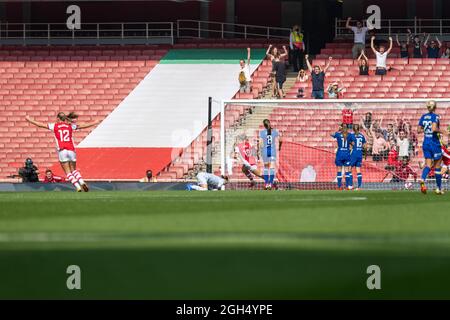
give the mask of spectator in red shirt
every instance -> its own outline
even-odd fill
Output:
[[[387,162],[388,166],[392,166],[395,167],[398,163],[398,158],[399,152],[398,154],[397,146],[394,144],[393,144],[391,149],[388,154],[388,157]]]
[[[409,157],[404,157],[402,160],[397,162],[397,164],[392,172],[393,176],[391,182],[404,182],[411,176],[413,176],[415,181],[416,181],[417,177],[417,173],[410,167],[409,162]]]
[[[45,177],[43,181],[45,183],[58,183],[63,182],[66,180],[62,177],[61,177],[54,175],[52,171],[49,169],[47,169],[45,173]]]
[[[342,123],[347,125],[348,129],[350,129],[351,130],[353,126],[353,115],[354,109],[353,109],[350,107],[345,106],[341,106],[342,114]]]

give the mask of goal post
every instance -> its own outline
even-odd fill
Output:
[[[263,128],[263,119],[269,119],[273,128],[279,131],[282,141],[281,149],[277,150],[276,169],[276,179],[280,188],[324,190],[337,188],[338,168],[335,162],[336,158],[337,142],[332,136],[344,122],[348,127],[348,133],[353,134],[357,124],[366,141],[360,167],[356,157],[350,156],[354,166],[351,170],[342,169],[342,186],[350,185],[350,180],[346,180],[347,170],[354,188],[358,187],[358,177],[362,179],[362,189],[417,189],[424,161],[422,151],[423,134],[417,132],[418,123],[421,116],[427,112],[426,101],[433,100],[437,102],[437,113],[440,117],[441,128],[450,127],[450,99],[367,99],[309,100],[226,100],[221,102],[220,133],[220,152],[215,170],[229,176],[232,186],[242,188],[248,185],[248,179],[242,171],[242,160],[234,154],[236,145],[246,140],[252,147],[248,154],[254,158],[258,169],[262,172],[264,167],[261,155],[259,134]],[[434,184],[433,171],[429,176],[430,188]],[[445,136],[441,139],[447,146],[449,137]],[[262,178],[254,177],[255,182],[263,182]],[[444,180],[444,186],[448,186],[448,180]],[[349,148],[353,148],[354,142]]]

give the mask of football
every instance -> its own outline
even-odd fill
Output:
[[[410,190],[413,189],[413,184],[410,182],[406,182],[405,184],[405,188],[406,190]]]

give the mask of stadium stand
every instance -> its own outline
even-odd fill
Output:
[[[181,150],[190,144],[207,125],[207,110],[208,92],[214,92],[214,100],[230,99],[240,87],[237,78],[239,71],[239,60],[245,57],[245,51],[241,49],[172,49],[159,63],[119,105],[110,116],[79,145],[79,153],[90,160],[83,163],[83,172],[92,179],[137,179],[150,167],[156,174],[180,154]],[[265,55],[263,49],[253,49],[251,72],[260,64]],[[214,102],[213,117],[220,111],[220,105]],[[114,161],[104,161],[109,159]]]
[[[373,70],[375,63],[372,53],[369,54],[370,60],[371,72],[369,76],[359,76],[358,63],[351,58],[351,42],[340,42],[328,43],[312,63],[324,66],[329,55],[334,57],[332,65],[326,75],[325,85],[337,81],[342,81],[345,88],[344,98],[353,99],[369,98],[373,99],[396,98],[441,98],[448,97],[447,89],[450,84],[450,59],[408,59],[396,58],[398,48],[394,48],[387,63],[393,68],[385,77],[375,76]],[[161,173],[161,177],[170,179],[174,178],[187,177],[187,172],[194,168],[201,168],[202,156],[206,151],[206,129],[194,141],[190,147],[184,150],[185,155],[178,158]],[[259,98],[268,90],[269,78],[271,67],[270,61],[265,60],[255,72],[254,77],[258,94],[253,93],[253,98]],[[300,137],[300,132],[304,130],[304,120],[286,118],[284,114],[283,122],[277,124],[281,125],[281,130],[286,130],[288,137]],[[225,126],[238,125],[244,121],[259,126],[260,122],[256,124],[250,120],[256,116],[249,113],[249,109],[244,107],[238,112],[234,111],[234,115],[227,115]],[[298,90],[300,87],[304,88],[304,98],[310,98],[311,80],[305,83],[297,82],[287,91],[286,99],[297,99]],[[317,138],[317,144],[311,147],[332,152],[332,142],[329,138],[327,130],[325,139]],[[386,121],[394,120],[388,116],[394,114],[387,108],[380,108],[374,107]],[[213,122],[213,138],[219,140],[219,118]],[[375,167],[382,165],[369,162],[369,166],[374,167],[374,172],[379,172],[384,177],[386,172]],[[234,168],[233,175],[239,179],[245,179],[239,168]],[[250,95],[236,94],[234,98],[239,99],[252,98]],[[332,123],[326,123],[325,128],[334,128],[337,121],[329,119]],[[413,114],[408,110],[411,120],[418,116],[421,111],[419,109]],[[372,175],[374,181],[379,181],[380,175]],[[215,151],[219,146],[217,140],[213,147]],[[213,163],[216,167],[220,164],[216,158]],[[324,119],[329,111],[323,110]],[[418,167],[417,162],[412,162],[414,168]],[[269,116],[279,118],[276,113]],[[330,177],[336,173],[330,171]]]
[[[94,166],[87,166],[87,177],[97,179],[138,179],[138,173],[148,168],[144,160],[138,169],[122,166],[120,177],[107,168],[101,172],[99,163],[117,163],[118,156],[124,158],[124,163],[141,159],[151,159],[159,179],[177,179],[193,177],[198,170],[203,168],[206,148],[206,120],[201,120],[197,128],[189,131],[189,136],[182,139],[183,143],[171,143],[167,129],[163,141],[154,140],[141,143],[139,138],[121,141],[119,135],[123,132],[123,121],[133,116],[138,118],[142,109],[130,107],[141,101],[139,91],[158,105],[156,95],[148,90],[148,86],[155,87],[159,81],[162,87],[173,89],[164,92],[166,98],[174,93],[182,93],[191,79],[172,77],[159,72],[159,67],[172,64],[157,64],[172,46],[151,46],[107,47],[4,47],[0,52],[1,110],[2,134],[0,144],[2,161],[0,169],[1,178],[16,173],[24,158],[31,156],[41,168],[52,166],[55,158],[54,147],[50,134],[28,126],[20,118],[28,114],[43,122],[52,121],[54,114],[61,109],[69,111],[76,110],[85,121],[103,118],[115,110],[119,116],[125,109],[131,112],[119,122],[114,114],[89,136],[89,131],[80,131],[75,138],[81,142],[78,154],[79,160],[85,164],[89,161]],[[385,76],[359,76],[357,62],[348,57],[351,51],[351,42],[328,43],[312,63],[323,65],[329,54],[335,58],[327,74],[326,84],[336,81],[342,81],[346,90],[343,98],[439,98],[448,96],[447,92],[450,82],[450,61],[446,59],[396,59],[397,47],[387,61],[394,68]],[[226,51],[250,46],[254,53],[260,48],[252,74],[253,82],[251,93],[237,93],[234,71],[218,73],[228,75],[230,79],[206,79],[205,74],[213,74],[201,70],[196,74],[188,70],[193,79],[204,78],[205,83],[219,81],[215,84],[222,88],[226,81],[234,83],[217,100],[233,97],[237,99],[256,99],[265,97],[269,90],[271,65],[270,61],[262,60],[262,50],[267,47],[267,41],[250,40],[235,42],[224,40],[209,40],[195,41],[183,40],[173,46],[174,53],[179,49],[201,52],[207,48]],[[252,108],[242,106],[227,116],[225,120],[226,127],[239,126],[258,117]],[[198,110],[191,114],[194,118],[206,119],[206,96],[200,96],[200,91],[198,96],[190,102]],[[305,87],[305,98],[309,97],[311,83],[296,83],[287,91],[287,99],[296,99],[299,87]],[[218,148],[219,120],[217,116],[213,122],[213,149]],[[275,122],[287,131],[287,135],[297,136],[294,126]],[[153,124],[159,124],[158,135],[167,123],[162,117],[156,117]],[[148,137],[148,130],[154,126],[141,121],[144,136]],[[313,147],[327,149],[330,141],[325,139]],[[146,103],[146,114],[154,114],[153,109]],[[171,66],[177,70],[184,64],[178,62]],[[152,69],[158,65],[151,74],[161,78],[146,77]],[[173,115],[173,108],[160,109]],[[302,122],[294,123],[297,129],[302,130]],[[166,127],[180,127],[179,123],[172,123]],[[108,147],[117,147],[111,152],[104,152]],[[370,56],[370,66],[374,68],[374,59]],[[154,148],[150,153],[142,147]],[[202,85],[195,81],[194,87]],[[276,119],[279,114],[270,115]],[[279,47],[284,42],[278,40]],[[41,147],[36,151],[35,145]],[[58,165],[54,169],[58,172]],[[235,55],[232,59],[235,64]]]
[[[343,97],[348,99],[359,98],[373,98],[377,99],[384,98],[439,98],[448,97],[447,89],[450,84],[450,59],[431,59],[399,58],[399,48],[395,46],[388,57],[387,64],[393,69],[382,77],[374,75],[375,60],[370,49],[366,49],[366,53],[369,57],[370,76],[359,76],[358,61],[352,59],[351,54],[352,42],[339,42],[328,43],[311,64],[324,66],[329,56],[334,58],[333,62],[326,75],[326,84],[341,80],[346,90]],[[299,87],[305,87],[305,83],[296,82],[288,92],[286,98],[296,98]],[[311,83],[306,83],[305,98],[308,98],[311,90]]]
[[[0,118],[3,125],[0,143],[2,161],[0,169],[0,175],[2,179],[15,174],[26,157],[32,157],[41,169],[52,167],[55,173],[60,174],[59,165],[55,163],[56,154],[50,132],[28,126],[23,118],[27,114],[41,122],[52,122],[58,111],[76,111],[80,116],[80,123],[105,118],[122,103],[129,105],[134,95],[129,95],[159,62],[172,46],[134,46],[68,47],[27,47],[3,46],[0,52],[1,87]],[[102,179],[138,178],[142,173],[135,168],[127,171],[128,166],[122,166],[120,171],[123,175],[117,176],[108,167],[101,172],[99,163],[113,163],[117,166],[117,159],[127,154],[126,162],[135,159],[149,159],[156,164],[155,174],[163,168],[167,178],[181,178],[204,157],[203,147],[197,147],[207,139],[205,133],[200,134],[206,125],[204,120],[193,132],[191,137],[183,137],[187,153],[180,148],[155,148],[149,153],[143,148],[129,149],[135,145],[121,142],[125,150],[118,148],[110,152],[105,152],[108,146],[119,143],[118,135],[98,143],[102,130],[108,127],[109,120],[99,126],[99,132],[86,140],[91,130],[82,130],[75,135],[75,139],[81,142],[77,152],[79,164],[93,163],[92,167],[88,166],[84,172],[87,178]],[[226,95],[218,98],[230,99],[233,95],[239,98],[256,98],[262,95],[269,79],[270,65],[265,61],[253,75],[254,84],[252,94],[235,94],[237,90],[235,69],[241,55],[237,58],[235,50],[231,66],[234,72],[217,72],[228,76],[227,82],[231,84]],[[191,48],[201,52],[199,48],[214,47],[218,50],[224,46],[229,49],[245,48],[249,46],[253,48],[263,48],[267,46],[266,41],[247,41],[226,42],[222,45],[216,45],[203,41],[177,44],[175,48]],[[190,72],[191,79],[177,79],[172,76],[167,78],[165,97],[178,94],[188,87],[194,78],[197,87],[201,86],[196,79],[205,78],[205,71],[198,70],[200,74],[195,76]],[[264,49],[253,49],[252,55],[256,64],[252,71],[262,61]],[[197,110],[205,110],[207,97],[196,96]],[[206,112],[201,111],[201,116],[198,112],[195,116],[206,119]],[[166,119],[158,118],[159,123],[164,127]],[[182,119],[169,114],[165,108],[167,116],[176,119]],[[218,87],[219,82],[205,81]],[[184,161],[189,153],[192,160]],[[180,64],[172,64],[176,68],[180,69]],[[157,158],[162,158],[162,162],[158,163]],[[175,157],[174,165],[169,165]],[[170,166],[173,171],[167,172]]]

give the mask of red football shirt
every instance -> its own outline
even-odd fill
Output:
[[[350,109],[343,109],[342,112],[342,120],[344,124],[353,124],[353,111]]]
[[[394,166],[398,164],[398,153],[395,148],[392,148],[389,153],[388,156],[388,165],[394,165]]]
[[[49,123],[48,126],[49,130],[53,131],[56,142],[57,149],[58,151],[62,150],[66,150],[75,151],[72,135],[74,130],[78,127],[74,124],[68,124],[64,122],[59,122],[57,123]]]
[[[242,159],[249,163],[250,165],[254,165],[256,164],[256,160],[254,156],[252,154],[252,148],[251,144],[247,142],[243,142],[243,143],[238,144],[236,148],[237,149],[236,152],[238,152]]]
[[[450,166],[450,152],[443,144],[441,147],[443,156],[442,159],[442,160],[444,164],[444,165],[449,166]]]
[[[398,177],[399,179],[404,181],[408,179],[410,175],[414,177],[416,180],[417,176],[417,175],[415,171],[408,165],[404,165],[400,162],[395,166],[394,175]]]
[[[46,183],[55,183],[64,182],[65,180],[64,178],[57,176],[54,175],[49,179],[46,175],[43,182]]]

